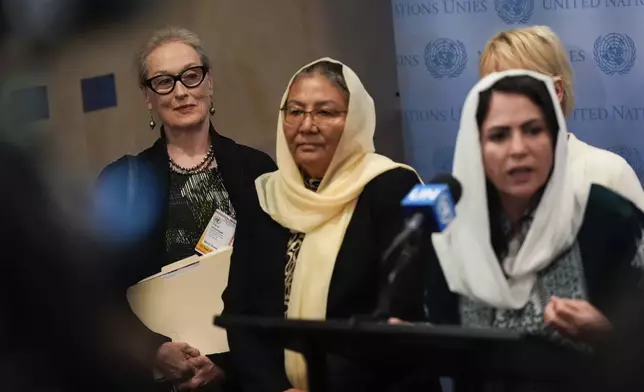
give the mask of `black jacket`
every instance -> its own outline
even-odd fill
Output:
[[[405,169],[394,169],[379,175],[366,185],[360,196],[337,257],[328,295],[327,319],[348,319],[353,316],[370,315],[376,307],[378,298],[392,264],[381,264],[382,254],[403,226],[405,217],[400,207],[400,201],[419,180],[414,173]],[[228,286],[224,296],[224,314],[284,317],[284,278],[289,230],[281,226],[264,213],[260,213],[239,225],[232,260]],[[283,350],[272,343],[270,337],[254,335],[245,331],[228,329],[228,336],[232,360],[245,392],[280,392],[291,388],[285,373]],[[392,303],[392,315],[408,320],[419,320],[423,318],[423,249],[399,276],[398,289]],[[398,385],[405,373],[387,365],[384,369],[368,368],[363,372],[353,368],[338,369],[337,363],[329,363],[329,367],[337,370],[330,375],[332,390],[388,391],[390,385]],[[427,236],[424,247],[430,243]]]
[[[165,139],[161,137],[150,147],[135,157],[125,156],[106,167],[99,176],[97,187],[98,210],[101,235],[109,259],[105,267],[105,274],[111,278],[111,285],[125,300],[126,289],[144,278],[159,272],[163,266],[175,261],[165,259],[165,239],[168,190],[168,158]],[[239,144],[217,133],[211,124],[210,132],[214,153],[224,184],[236,213],[238,225],[257,214],[259,207],[254,181],[260,175],[277,169],[272,159],[261,151]],[[152,342],[151,349],[156,351],[157,346],[170,339],[150,332]],[[227,372],[226,355],[217,355],[210,358]],[[138,328],[146,328],[137,320]]]
[[[115,260],[111,270],[116,272],[117,284],[126,288],[146,277],[159,272],[163,266],[177,260],[165,260],[165,237],[167,210],[168,184],[168,156],[164,138],[160,138],[152,146],[134,157],[124,156],[106,167],[98,177],[98,193],[103,202],[102,221],[106,238],[116,245],[120,252],[119,260]],[[248,211],[259,208],[254,182],[262,174],[276,170],[276,166],[268,155],[258,150],[239,144],[217,133],[211,125],[210,132],[216,160],[226,189],[238,217],[238,221],[243,220]],[[134,184],[128,190],[128,182],[131,177],[129,164],[135,164]],[[124,216],[115,216],[119,211],[123,211]]]

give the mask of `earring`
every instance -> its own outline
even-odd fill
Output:
[[[149,125],[151,129],[154,129],[156,125],[156,121],[155,123],[151,110],[150,113],[150,120]]]
[[[210,115],[214,115],[216,112],[216,110],[214,106],[214,102],[211,101],[211,108],[210,106],[209,111]]]

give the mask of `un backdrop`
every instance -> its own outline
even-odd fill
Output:
[[[437,173],[450,171],[462,105],[468,90],[478,81],[478,60],[486,41],[498,31],[537,24],[550,26],[564,42],[574,69],[575,110],[568,123],[569,129],[590,144],[614,151],[626,159],[643,181],[644,177],[644,63],[644,0],[452,0],[424,1],[392,0],[400,92],[403,115],[406,156],[426,179]]]

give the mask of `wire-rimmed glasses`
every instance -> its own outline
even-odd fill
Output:
[[[290,107],[285,107],[280,109],[284,113],[283,117],[286,124],[290,126],[299,126],[303,121],[306,115],[310,115],[313,123],[319,126],[323,126],[336,121],[345,114],[349,112],[347,111],[328,109],[317,109],[309,111],[306,111],[300,108]]]

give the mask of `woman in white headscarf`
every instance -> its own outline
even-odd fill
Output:
[[[641,275],[642,257],[642,214],[633,204],[607,188],[570,178],[567,160],[568,144],[565,120],[551,78],[531,71],[516,70],[490,74],[483,78],[470,92],[465,101],[456,146],[453,174],[463,185],[463,195],[457,207],[457,217],[444,233],[432,235],[437,258],[430,268],[430,276],[428,313],[431,322],[457,324],[472,327],[505,328],[544,336],[548,339],[577,347],[595,342],[610,332],[615,304],[634,294]]]
[[[238,226],[227,292],[224,297],[225,313],[316,320],[349,318],[353,316],[371,314],[377,306],[378,296],[392,267],[381,263],[382,254],[403,226],[404,217],[399,204],[407,192],[420,181],[414,169],[374,153],[375,110],[373,101],[355,73],[349,67],[326,57],[305,66],[293,76],[281,102],[277,131],[276,155],[278,171],[259,177],[256,182],[257,193],[262,210],[244,220],[250,225]],[[290,389],[307,390],[306,364],[298,354],[283,351],[269,341],[242,331],[228,330],[232,358],[246,392],[282,392]],[[416,257],[399,278],[401,283],[390,310],[392,315],[418,320],[423,318],[423,272],[420,257]],[[388,380],[369,374],[367,380],[379,380],[379,390],[385,391],[387,383],[402,376],[400,372],[392,370],[383,374]],[[352,382],[346,379],[341,382],[345,388]]]

